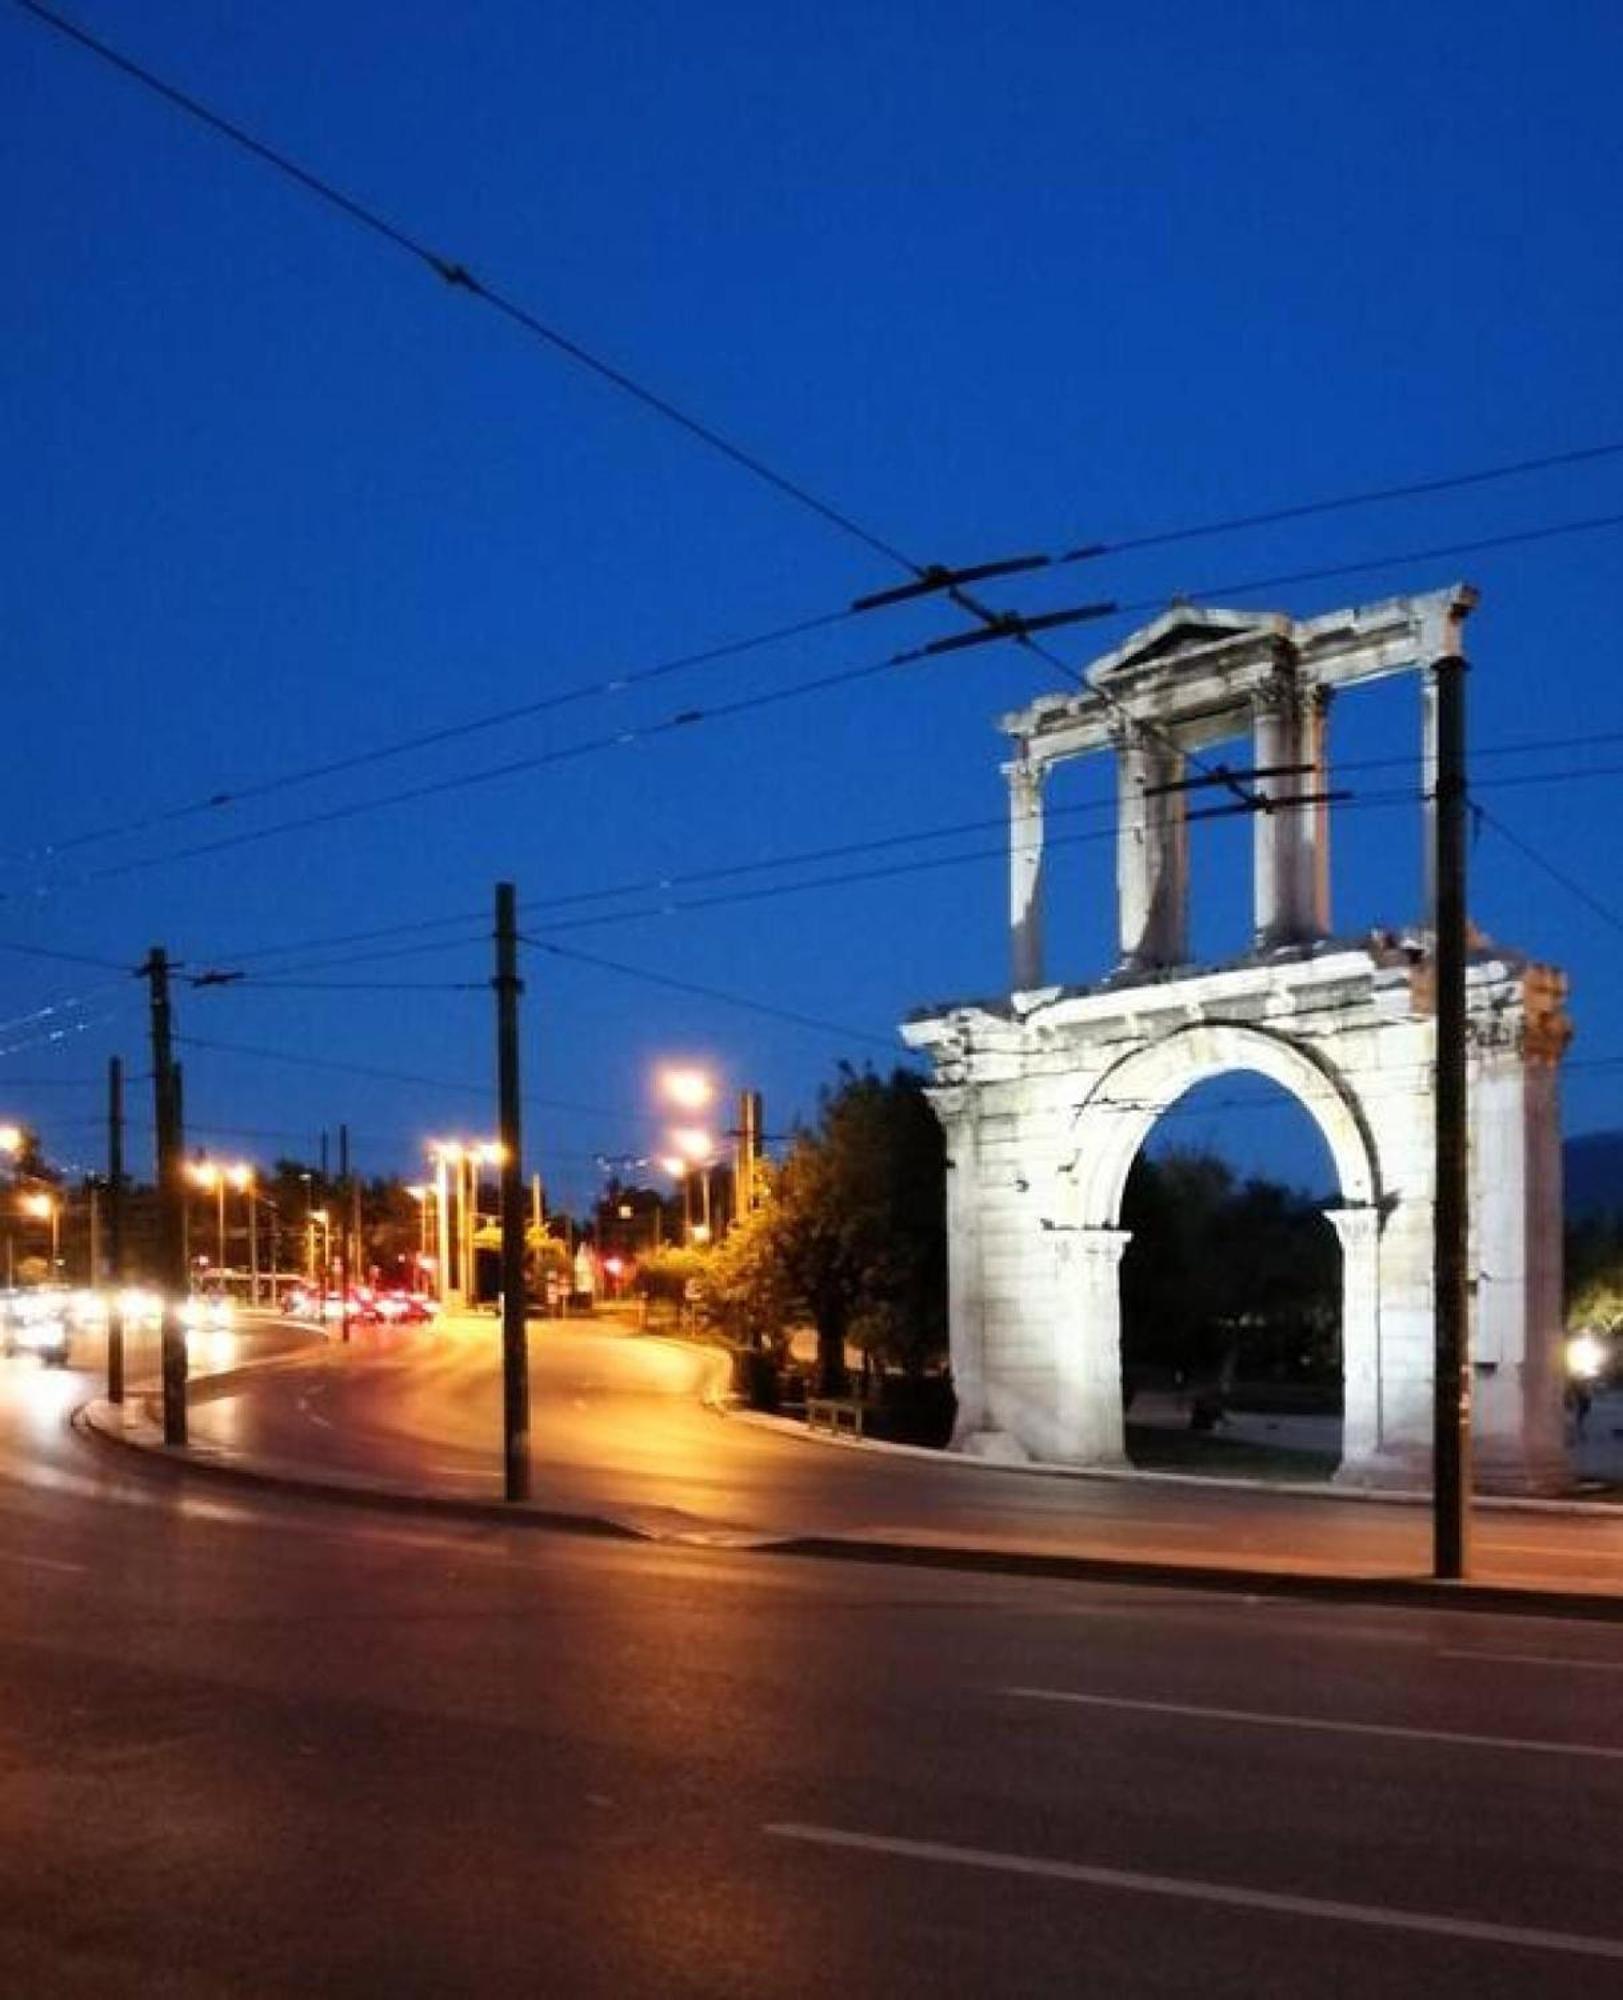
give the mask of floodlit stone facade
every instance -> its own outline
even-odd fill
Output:
[[[1012,992],[1003,998],[922,1010],[902,1030],[935,1064],[932,1098],[947,1134],[952,1363],[960,1406],[955,1448],[976,1454],[1106,1467],[1124,1463],[1120,1337],[1121,1202],[1130,1165],[1158,1119],[1191,1086],[1231,1071],[1259,1072],[1295,1096],[1324,1135],[1340,1184],[1329,1214],[1342,1248],[1345,1413],[1341,1480],[1366,1485],[1423,1483],[1429,1476],[1432,1430],[1433,1017],[1429,936],[1420,930],[1338,941],[1331,936],[1327,716],[1335,692],[1455,654],[1475,594],[1463,587],[1296,623],[1283,616],[1175,607],[1090,669],[1082,693],[1045,698],[1003,721],[1010,738]],[[1476,939],[1469,966],[1474,1437],[1481,1484],[1540,1489],[1563,1481],[1558,1063],[1570,1036],[1561,974]],[[1054,764],[1108,747],[1118,754],[1118,968],[1093,986],[1047,984],[1042,945],[1043,781]],[[1270,803],[1255,813],[1253,950],[1216,967],[1188,964],[1187,850],[1191,755],[1211,782],[1207,747],[1244,731],[1253,737],[1254,761],[1228,787]],[[1429,676],[1423,683],[1425,794],[1434,762]]]

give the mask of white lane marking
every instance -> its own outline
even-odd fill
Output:
[[[0,1552],[0,1563],[47,1570],[68,1574],[84,1574],[89,1567],[85,1564],[57,1559]]]
[[[1435,1656],[1441,1659],[1497,1663],[1613,1673],[1623,1673],[1623,1661],[1598,1660],[1569,1656],[1554,1656],[1461,1649],[1457,1650],[1441,1649]]]
[[[800,1823],[768,1823],[763,1830],[774,1837],[811,1844],[1160,1897],[1484,1943],[1517,1946],[1566,1955],[1623,1962],[1623,1940],[1531,1928],[1256,1889],[1189,1878],[1163,1876],[932,1842],[872,1835]]]
[[[1168,1715],[1210,1721],[1295,1730],[1518,1751],[1623,1762],[1623,1747],[1542,1739],[1528,1739],[1252,1711],[1055,1690],[1009,1687],[1001,1691],[1011,1697],[1059,1704]]]

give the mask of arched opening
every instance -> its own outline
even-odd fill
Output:
[[[1158,1112],[1127,1169],[1118,1223],[1127,1239],[1120,1266],[1120,1326],[1124,1443],[1128,1462],[1145,1469],[1328,1480],[1340,1464],[1343,1443],[1342,1246],[1330,1216],[1341,1209],[1340,1175],[1325,1133],[1294,1092],[1256,1072],[1236,1071],[1193,1083]]]

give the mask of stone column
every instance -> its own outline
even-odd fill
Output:
[[[1057,1392],[1057,1456],[1067,1464],[1104,1467],[1125,1465],[1121,1361],[1120,1262],[1131,1232],[1110,1228],[1076,1228],[1056,1232],[1056,1292],[1064,1307],[1056,1316],[1053,1365]]]
[[[953,1447],[962,1450],[990,1425],[987,1396],[981,1218],[983,1200],[980,1179],[978,1102],[973,1090],[965,1090],[949,1100],[945,1092],[936,1094],[935,1107],[943,1127],[947,1160],[946,1197],[948,1276],[949,1350],[957,1407]]]
[[[1561,1176],[1557,1069],[1572,1030],[1562,1007],[1564,980],[1548,968],[1533,966],[1521,973],[1519,1006],[1502,1010],[1472,1009],[1473,1077],[1471,1096],[1473,1267],[1475,1275],[1472,1352],[1474,1456],[1480,1483],[1489,1490],[1554,1490],[1565,1480]]]
[[[1316,941],[1331,935],[1331,910],[1329,863],[1329,803],[1325,798],[1292,809],[1298,824],[1296,857],[1297,875],[1292,902],[1292,919],[1295,930],[1304,941]],[[1297,755],[1290,760],[1310,767],[1293,782],[1293,795],[1301,798],[1328,791],[1327,739],[1330,689],[1316,686],[1305,692],[1300,707],[1297,734]]]
[[[1379,1305],[1379,1211],[1371,1206],[1328,1207],[1324,1212],[1340,1240],[1342,1255],[1341,1339],[1343,1363],[1343,1438],[1337,1481],[1357,1485],[1380,1483],[1382,1434],[1382,1365]]]
[[[1259,810],[1254,815],[1254,942],[1261,951],[1301,941],[1297,904],[1304,873],[1301,811],[1287,803],[1275,811]],[[1254,765],[1263,772],[1304,761],[1300,754],[1300,715],[1297,690],[1288,672],[1278,670],[1253,696]],[[1279,801],[1294,798],[1299,780],[1291,776],[1261,776],[1254,782],[1258,790]]]
[[[1022,758],[1004,767],[1010,794],[1010,928],[1012,967],[1012,991],[1030,991],[1044,984],[1042,922],[1044,829],[1042,788],[1046,768]]]
[[[1420,785],[1422,804],[1422,891],[1421,922],[1429,927],[1434,921],[1436,895],[1435,872],[1435,801],[1438,755],[1436,669],[1428,664],[1421,673],[1421,762]]]
[[[1188,960],[1187,866],[1187,818],[1185,794],[1157,789],[1180,781],[1185,760],[1174,746],[1130,723],[1118,737],[1118,820],[1117,865],[1120,960],[1125,969],[1148,970],[1184,964]]]

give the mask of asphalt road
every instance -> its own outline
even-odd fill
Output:
[[[951,1995],[1604,1995],[1623,1979],[1617,1828],[1623,1821],[1623,1627],[1445,1612],[1399,1612],[792,1560],[762,1552],[628,1544],[348,1507],[166,1477],[66,1428],[90,1382],[16,1361],[0,1365],[0,1993],[32,1995]],[[809,1466],[850,1457],[759,1439]],[[601,1448],[587,1394],[581,1451]]]
[[[603,1513],[645,1528],[762,1535],[811,1534],[1267,1568],[1303,1567],[1346,1575],[1426,1575],[1431,1561],[1430,1518],[1426,1508],[1220,1488],[1207,1483],[1055,1478],[932,1456],[881,1454],[807,1439],[798,1427],[764,1426],[704,1409],[699,1394],[716,1358],[680,1344],[554,1324],[531,1332],[534,1493],[540,1504]],[[194,1435],[239,1456],[337,1470],[470,1498],[501,1493],[498,1330],[484,1318],[435,1332],[359,1329],[350,1347],[305,1341],[270,1367],[194,1383]],[[1482,1579],[1623,1592],[1623,1510],[1609,1516],[1477,1511],[1473,1566]],[[230,1362],[229,1340],[212,1360]]]

